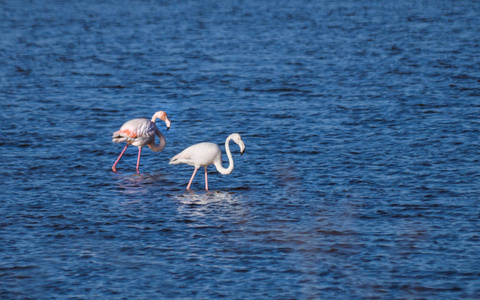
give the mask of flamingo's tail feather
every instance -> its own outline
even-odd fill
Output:
[[[112,141],[116,143],[127,142],[132,141],[135,139],[131,137],[122,132],[118,131],[112,135]]]

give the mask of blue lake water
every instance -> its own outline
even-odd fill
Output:
[[[408,298],[431,299],[480,298],[480,1],[133,1],[6,1],[0,1],[0,141],[2,193],[0,199],[0,299],[149,299],[153,298],[306,299],[381,299]],[[188,146],[203,141],[216,142],[224,149],[225,138],[232,132],[241,133],[247,152],[241,157],[237,145],[231,144],[235,165],[234,173],[224,176],[209,167],[209,193],[204,192],[203,172],[198,172],[190,193],[185,189],[194,167],[168,164],[170,158]],[[130,147],[113,174],[111,167],[124,145],[112,143],[111,136],[127,120],[140,117],[150,118],[158,109],[166,111],[173,124],[168,132],[163,122],[156,122],[168,141],[163,153],[144,148],[139,175],[135,171],[137,148]]]

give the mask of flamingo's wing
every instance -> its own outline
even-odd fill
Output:
[[[113,133],[112,137],[112,141],[118,143],[122,142],[126,142],[138,146],[143,146],[151,141],[155,134],[157,129],[155,124],[147,119],[139,118],[141,119],[134,119],[127,122],[117,131]]]
[[[200,143],[189,147],[184,150],[180,153],[176,155],[171,159],[169,164],[180,164],[184,163],[198,167],[201,166],[207,166],[213,163],[216,158],[221,154],[219,147],[215,144],[211,143]]]
[[[193,165],[196,164],[192,161],[191,156],[193,152],[192,149],[193,146],[190,147],[184,150],[180,153],[171,158],[169,164],[180,164],[184,163],[185,164]]]

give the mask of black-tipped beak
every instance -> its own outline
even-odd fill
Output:
[[[166,128],[167,126],[167,131],[168,131],[171,125],[171,121],[167,118],[165,118]]]
[[[241,155],[243,155],[245,151],[245,147],[242,152],[241,150]]]

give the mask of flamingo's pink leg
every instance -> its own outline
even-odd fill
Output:
[[[207,192],[208,190],[208,178],[207,171],[207,167],[205,167],[205,188]]]
[[[189,190],[194,177],[198,169],[199,168],[195,168],[190,180],[187,187],[187,190]]]
[[[139,166],[141,154],[142,149],[143,148],[139,147],[138,157],[137,162],[137,164],[136,168],[138,174],[139,172]]]
[[[116,171],[116,166],[122,156],[129,145],[128,143],[127,143],[123,150],[117,159],[112,167],[112,169],[115,173]]]

